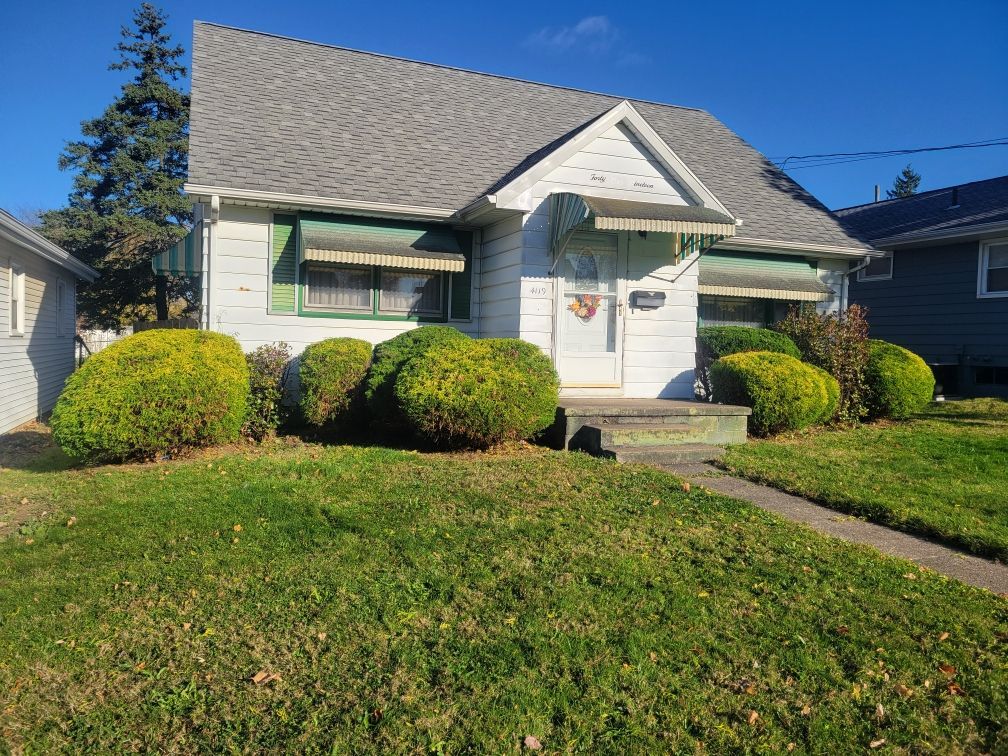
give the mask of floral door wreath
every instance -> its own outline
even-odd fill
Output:
[[[569,306],[569,309],[584,323],[591,321],[595,316],[603,300],[601,295],[584,294],[575,296]]]

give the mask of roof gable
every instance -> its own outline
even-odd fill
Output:
[[[506,78],[197,22],[194,30],[189,185],[324,199],[459,211],[527,167],[622,102],[623,98]],[[847,233],[825,207],[707,112],[635,100],[630,103],[664,143],[733,214],[745,220],[737,239],[787,240],[860,249],[864,244]]]
[[[575,189],[581,193],[624,198],[637,198],[645,202],[698,205],[716,210],[726,215],[732,215],[652,128],[629,101],[625,100],[559,142],[496,191],[498,207],[511,207],[538,182],[556,183],[560,191]]]

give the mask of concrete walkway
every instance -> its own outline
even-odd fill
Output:
[[[995,593],[1008,595],[1008,566],[947,547],[917,536],[858,519],[800,497],[794,496],[770,487],[725,474],[712,466],[694,464],[664,468],[696,484],[729,496],[747,501],[791,521],[805,524],[820,532],[850,542],[871,546],[886,554],[909,560],[934,571]]]

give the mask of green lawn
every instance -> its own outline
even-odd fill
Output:
[[[235,451],[199,460],[62,472],[59,456],[30,455],[28,468],[0,471],[3,510],[51,512],[0,542],[0,731],[9,750],[276,750],[394,752],[518,751],[526,736],[536,736],[546,751],[633,752],[786,752],[842,753],[869,749],[934,753],[1003,752],[1008,748],[1008,601],[870,551],[825,539],[745,504],[697,489],[655,470],[539,450],[469,456],[278,444],[265,451]]]
[[[732,447],[724,462],[734,472],[857,515],[912,532],[923,534],[983,555],[1008,560],[1008,402],[989,398],[937,404],[910,422],[869,424],[850,430],[815,430]]]

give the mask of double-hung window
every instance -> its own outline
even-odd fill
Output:
[[[9,290],[10,294],[8,318],[10,336],[24,336],[24,330],[25,308],[24,304],[25,290],[25,276],[23,268],[19,265],[12,263],[10,267],[9,282]]]
[[[354,313],[371,313],[373,309],[373,275],[371,267],[340,266],[317,263],[307,264],[305,307],[309,309],[335,312]]]
[[[1008,239],[998,239],[980,244],[980,252],[978,282],[978,297],[984,298],[993,297],[1008,297]]]
[[[443,287],[444,277],[441,273],[420,271],[404,270],[393,268],[382,268],[380,275],[378,314],[402,315],[424,317],[440,317],[443,312]]]

